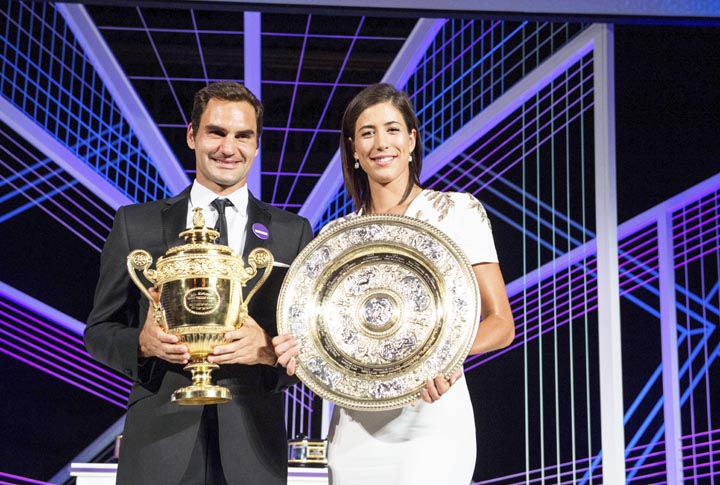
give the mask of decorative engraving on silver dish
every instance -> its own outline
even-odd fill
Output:
[[[290,268],[281,289],[278,305],[278,332],[295,335],[300,341],[302,350],[297,359],[297,375],[316,394],[346,408],[362,410],[384,410],[397,408],[415,402],[427,379],[440,375],[448,376],[462,365],[475,335],[480,315],[480,302],[477,284],[471,267],[464,254],[447,235],[429,224],[410,217],[391,215],[372,215],[338,222],[325,230],[302,251]]]

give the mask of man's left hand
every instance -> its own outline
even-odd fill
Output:
[[[240,364],[251,365],[262,364],[274,366],[276,361],[276,356],[272,345],[271,338],[265,331],[253,318],[248,316],[240,328],[226,333],[224,337],[228,342],[214,347],[213,351],[207,358],[209,362],[220,364]]]

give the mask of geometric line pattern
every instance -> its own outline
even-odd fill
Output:
[[[107,401],[124,409],[129,396],[130,381],[116,372],[96,362],[86,351],[81,337],[71,330],[60,326],[46,317],[34,311],[31,305],[25,305],[13,291],[15,298],[10,298],[8,293],[2,292],[0,296],[0,352]]]
[[[31,3],[9,1],[6,8],[0,14],[0,41],[5,47],[0,57],[0,92],[4,98],[27,116],[105,179],[113,184],[132,201],[142,202],[171,195],[117,106],[63,20],[52,4],[47,2]]]
[[[49,159],[45,157],[21,137],[0,122],[0,219],[0,223],[7,222],[33,208],[38,208],[47,214],[90,247],[99,252],[110,231],[114,211],[97,197],[94,193]]]
[[[499,97],[525,74],[549,57],[583,29],[582,24],[463,20],[449,20],[443,26],[404,88],[409,93],[420,122],[420,130],[425,148],[426,157],[466,123]],[[330,202],[328,208],[316,225],[317,230],[337,217],[345,215],[353,210],[352,201],[345,198],[342,187]]]

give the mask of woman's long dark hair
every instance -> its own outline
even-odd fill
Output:
[[[383,83],[368,86],[355,96],[346,109],[343,116],[340,146],[343,174],[346,192],[352,197],[356,211],[362,208],[364,212],[370,208],[371,196],[367,174],[363,170],[354,168],[355,160],[353,154],[353,141],[357,119],[367,109],[377,104],[389,102],[400,111],[409,132],[416,131],[416,141],[415,146],[411,154],[410,171],[405,192],[400,202],[405,201],[410,194],[414,185],[420,185],[419,178],[422,167],[422,146],[419,130],[419,123],[408,94],[389,84]]]

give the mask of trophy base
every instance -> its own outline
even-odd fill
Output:
[[[203,405],[224,403],[232,399],[230,390],[222,386],[209,385],[201,386],[191,385],[177,390],[172,395],[171,401],[181,405]]]
[[[321,440],[315,440],[309,439],[302,435],[298,435],[294,440],[288,442],[288,465],[294,467],[325,468],[328,466],[327,455],[327,439]]]

